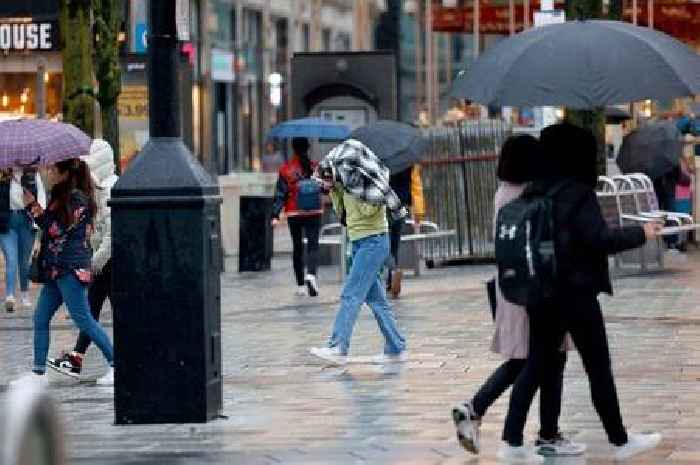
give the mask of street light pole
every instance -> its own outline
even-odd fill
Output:
[[[117,424],[174,423],[205,422],[220,415],[222,407],[222,374],[221,370],[220,303],[220,198],[218,185],[196,160],[181,140],[181,113],[177,72],[177,39],[175,17],[175,2],[171,0],[150,0],[148,48],[149,121],[150,139],[142,151],[132,162],[112,191],[112,252],[115,361],[115,418]]]

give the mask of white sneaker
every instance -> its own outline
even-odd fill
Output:
[[[545,456],[576,456],[583,455],[588,447],[585,444],[573,442],[559,433],[554,439],[548,440],[538,438],[535,442],[535,446],[537,449],[539,454]]]
[[[387,354],[383,353],[376,356],[372,357],[371,363],[381,365],[395,363],[403,363],[407,361],[407,355],[406,351],[402,351],[401,353],[397,354]]]
[[[640,433],[636,434],[629,434],[627,443],[621,446],[615,446],[614,459],[617,460],[624,460],[639,454],[653,449],[657,447],[661,441],[662,437],[660,433]]]
[[[452,416],[457,432],[457,437],[460,444],[464,449],[474,454],[478,454],[480,449],[480,433],[481,419],[476,415],[470,402],[465,402],[464,404],[460,404],[453,408],[452,412]]]
[[[114,384],[114,368],[110,367],[104,375],[96,380],[96,384],[100,386],[113,386]]]
[[[307,274],[305,279],[305,283],[308,290],[308,295],[312,297],[314,297],[318,296],[318,285],[317,281],[316,276],[315,276],[311,274]]]
[[[15,309],[16,301],[15,297],[11,295],[6,297],[5,302],[5,308],[7,313],[13,313]]]
[[[29,297],[27,293],[22,293],[20,297],[20,304],[23,309],[31,309],[33,306],[33,304]]]
[[[48,376],[40,374],[33,372],[30,373],[12,381],[8,384],[11,389],[22,389],[28,386],[35,386],[41,388],[47,387],[49,385]]]
[[[306,296],[307,296],[307,291],[306,286],[298,286],[295,292],[295,296],[301,297]]]
[[[324,347],[320,348],[311,348],[310,351],[311,354],[324,360],[330,362],[334,365],[341,366],[347,364],[347,355],[341,353],[339,347]]]
[[[498,457],[500,461],[509,464],[541,464],[545,462],[545,458],[537,453],[537,451],[534,447],[524,446],[512,446],[506,443],[502,445],[498,452]]]

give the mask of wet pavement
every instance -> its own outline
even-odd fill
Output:
[[[322,295],[316,299],[294,297],[288,256],[275,259],[275,271],[255,274],[226,273],[222,278],[223,303],[224,419],[201,425],[115,426],[111,389],[67,384],[66,380],[53,377],[52,394],[60,401],[72,464],[154,464],[165,465],[204,464],[356,464],[447,465],[468,463],[495,464],[507,395],[495,404],[484,419],[482,456],[469,456],[457,445],[449,413],[451,405],[471,395],[500,360],[488,351],[492,328],[481,283],[493,272],[490,266],[431,269],[418,279],[407,278],[403,297],[395,303],[395,312],[409,344],[410,361],[397,370],[357,363],[343,368],[327,368],[308,355],[308,347],[324,343],[335,314],[339,287],[333,269],[322,269]],[[616,297],[603,300],[624,419],[631,431],[655,430],[663,433],[664,440],[659,450],[626,463],[687,465],[700,462],[700,255],[697,251],[686,260],[672,259],[673,270],[656,275],[616,280]],[[590,450],[585,457],[549,460],[550,464],[575,465],[611,463],[610,450],[590,400],[587,383],[578,355],[572,353],[567,366],[561,429],[574,440],[586,442]],[[0,314],[0,390],[5,390],[8,381],[31,368],[31,312],[24,310],[15,315]],[[371,355],[380,352],[383,343],[370,312],[365,310],[358,321],[351,347],[352,355]],[[51,354],[70,347],[76,334],[71,325],[60,313],[53,323]],[[105,368],[97,351],[91,347],[86,363],[88,372],[98,374]],[[535,437],[537,403],[531,410],[526,437]]]

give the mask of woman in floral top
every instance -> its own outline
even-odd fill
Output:
[[[113,385],[113,347],[106,333],[91,315],[87,298],[87,287],[91,280],[91,266],[92,250],[90,244],[93,217],[97,209],[90,172],[85,162],[76,159],[56,163],[49,170],[50,180],[54,187],[51,191],[51,199],[46,210],[41,207],[31,193],[25,190],[25,200],[26,208],[43,232],[39,265],[41,280],[44,284],[40,294],[34,318],[34,375],[45,383],[46,363],[50,339],[49,328],[51,319],[62,303],[66,304],[68,311],[76,326],[93,340],[102,352],[110,366],[108,373],[98,380],[99,385]]]

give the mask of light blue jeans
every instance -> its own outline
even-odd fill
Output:
[[[6,272],[6,296],[15,296],[17,278],[19,273],[20,290],[25,293],[28,289],[29,283],[29,274],[31,263],[31,255],[36,235],[32,222],[24,211],[11,211],[8,226],[8,230],[5,234],[0,234],[0,244],[5,258]]]
[[[366,302],[372,311],[385,340],[384,354],[398,354],[404,351],[406,346],[404,339],[397,329],[396,321],[379,277],[379,273],[390,253],[389,242],[387,234],[380,234],[371,236],[352,242],[352,266],[349,274],[346,279],[341,295],[341,304],[335,320],[332,336],[329,341],[329,347],[339,347],[342,354],[347,354],[353,329],[362,304]]]
[[[88,302],[86,286],[79,282],[73,273],[69,273],[56,280],[52,280],[45,284],[40,293],[34,317],[34,366],[33,371],[37,373],[44,373],[46,369],[46,360],[48,355],[50,340],[50,321],[62,303],[65,303],[71,318],[80,331],[84,332],[100,349],[110,366],[113,366],[113,347],[108,336],[99,324],[94,319],[91,314]]]

